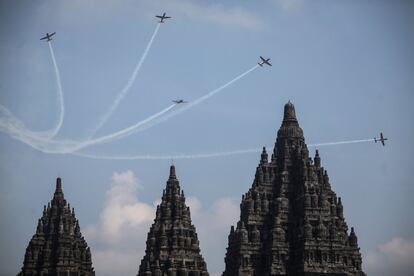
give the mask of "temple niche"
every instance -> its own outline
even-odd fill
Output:
[[[53,197],[50,203],[43,208],[43,215],[38,221],[36,232],[30,241],[25,253],[23,266],[21,271],[17,276],[94,276],[95,274],[92,264],[91,251],[80,231],[79,221],[76,219],[74,210],[65,199],[62,188],[61,179],[57,177],[56,184],[56,189]]]
[[[332,191],[327,171],[321,166],[321,159],[317,150],[313,159],[309,157],[309,153],[302,131],[297,120],[294,105],[289,101],[284,108],[284,115],[271,158],[269,163],[267,151],[264,147],[257,169],[252,186],[247,193],[242,196],[240,220],[235,229],[232,225],[229,236],[223,276],[242,276],[252,275],[256,276],[277,275],[307,275],[311,276],[322,275],[350,275],[361,276],[366,274],[361,269],[362,260],[354,228],[349,231],[343,215],[343,208],[341,199]]]

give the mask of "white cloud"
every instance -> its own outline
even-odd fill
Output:
[[[200,201],[197,197],[191,196],[190,197],[186,197],[186,204],[189,208],[190,207],[191,216],[194,217],[196,217],[198,214],[202,206],[201,202]]]
[[[112,177],[112,183],[106,195],[106,200],[100,215],[100,220],[96,224],[87,226],[83,231],[86,239],[91,248],[93,262],[97,275],[109,276],[114,275],[120,276],[136,274],[145,251],[147,234],[155,216],[155,206],[161,202],[157,198],[152,205],[140,201],[137,196],[140,186],[137,178],[131,170],[119,173],[115,172]],[[239,214],[239,207],[235,199],[229,198],[220,198],[207,208],[203,207],[202,202],[196,196],[188,196],[185,203],[190,207],[192,220],[196,227],[200,243],[201,251],[206,261],[211,275],[221,275],[224,268],[224,257],[230,226],[236,222]]]
[[[137,253],[137,250],[121,250],[108,249],[104,250],[93,250],[92,252],[93,264],[95,269],[96,275],[105,275],[109,276],[118,275],[116,276],[137,275],[139,266],[141,254]]]
[[[137,273],[140,259],[144,255],[146,235],[153,220],[155,215],[155,210],[154,206],[146,203],[140,202],[137,197],[137,192],[140,186],[136,177],[132,171],[128,171],[119,173],[115,172],[112,177],[112,183],[111,187],[107,192],[105,203],[100,215],[100,219],[97,224],[87,226],[83,231],[86,239],[92,250],[93,264],[98,275],[133,275]]]
[[[385,276],[387,275],[410,276],[414,270],[414,240],[407,240],[400,237],[394,237],[392,240],[378,246],[378,248],[374,251],[369,252],[363,262],[365,271],[369,275]]]
[[[231,225],[233,225],[237,222],[239,215],[239,205],[236,200],[236,199],[225,197],[215,201],[209,209],[200,207],[200,209],[196,214],[192,216],[193,220],[193,223],[196,227],[200,243],[201,252],[203,255],[208,267],[210,275],[221,275],[224,270],[224,258],[227,245],[227,240]]]

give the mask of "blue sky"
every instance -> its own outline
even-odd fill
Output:
[[[157,25],[154,15],[165,11],[174,18],[162,25],[131,89],[97,137],[123,129],[170,105],[173,99],[195,100],[249,69],[257,63],[259,55],[269,56],[274,66],[255,70],[229,87],[200,104],[156,126],[114,142],[89,147],[81,151],[98,155],[166,155],[207,153],[273,146],[282,117],[283,105],[290,99],[293,103],[307,142],[314,143],[373,138],[381,131],[391,139],[385,148],[373,143],[366,143],[320,147],[322,162],[329,173],[333,189],[343,200],[347,224],[356,228],[366,272],[373,275],[407,275],[414,267],[414,229],[412,219],[413,125],[414,49],[414,4],[409,1],[312,1],[291,0],[237,1],[159,0],[123,1],[1,1],[0,6],[0,33],[3,38],[0,47],[0,103],[34,132],[51,129],[58,120],[57,89],[53,66],[47,43],[38,40],[46,32],[58,32],[52,42],[61,77],[66,111],[62,127],[55,140],[81,140],[87,137],[127,82]],[[137,272],[145,244],[145,237],[154,216],[154,205],[160,197],[168,175],[169,160],[95,160],[67,154],[47,154],[37,150],[2,131],[0,135],[0,216],[3,226],[0,231],[0,275],[16,275],[22,264],[25,247],[33,234],[43,206],[52,198],[55,178],[61,175],[66,198],[75,209],[85,236],[91,247],[95,269],[101,275],[130,275]],[[202,251],[212,276],[223,271],[225,248],[230,225],[235,223],[242,194],[251,186],[260,153],[215,158],[175,160],[178,176],[192,209],[193,221],[199,233]]]

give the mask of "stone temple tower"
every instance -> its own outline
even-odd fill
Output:
[[[302,131],[298,123],[293,104],[289,102],[284,106],[284,116],[282,124],[278,132],[274,150],[270,160],[264,147],[252,186],[242,198],[240,220],[235,229],[232,225],[228,240],[228,246],[225,258],[225,270],[222,276],[234,276],[251,275],[258,276],[279,275],[318,276],[326,275],[335,276],[356,275],[360,276],[365,275],[361,269],[362,260],[357,241],[357,237],[353,228],[349,231],[343,215],[343,206],[341,200],[332,190],[327,172],[321,165],[321,159],[317,150],[313,159],[309,157],[309,153]]]
[[[95,272],[92,266],[91,253],[87,244],[80,231],[79,223],[75,216],[74,208],[71,209],[64,197],[62,189],[61,179],[57,177],[56,188],[52,201],[46,206],[44,206],[42,217],[39,219],[36,231],[29,243],[27,247],[24,259],[24,264],[21,271],[17,276],[94,276]]]
[[[191,224],[190,209],[186,206],[184,193],[181,189],[175,173],[175,167],[171,165],[169,178],[166,187],[163,192],[162,201],[157,207],[155,220],[149,231],[146,244],[146,253],[141,262],[139,269],[138,276],[208,276],[207,267],[200,252],[199,243],[195,227]]]

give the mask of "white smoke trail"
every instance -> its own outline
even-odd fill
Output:
[[[112,160],[167,160],[176,159],[174,160],[183,159],[194,159],[211,158],[229,156],[245,154],[254,153],[258,153],[262,151],[262,148],[256,148],[254,149],[247,149],[230,151],[216,152],[212,153],[190,154],[166,155],[128,155],[122,156],[118,155],[114,156],[104,155],[100,155],[84,153],[74,153],[75,155],[87,158],[95,159]],[[354,140],[334,142],[321,143],[313,144],[309,144],[308,147],[328,146],[332,145],[351,144],[356,143],[373,142],[375,139],[364,139],[362,140]],[[270,146],[266,148],[271,148]]]
[[[58,121],[55,127],[50,130],[46,131],[30,131],[25,127],[23,122],[13,115],[7,108],[0,104],[0,113],[8,119],[2,121],[2,129],[4,130],[8,128],[4,125],[14,126],[10,128],[13,129],[13,133],[20,129],[25,137],[29,137],[43,139],[51,139],[57,135],[62,126],[64,118],[65,111],[64,104],[63,90],[59,71],[51,42],[49,40],[48,44],[52,60],[56,78],[58,95],[57,100],[58,103],[59,117]]]
[[[321,143],[313,144],[309,144],[308,147],[312,147],[325,146],[333,145],[350,144],[357,143],[372,142],[376,140],[374,139],[364,139],[360,140],[350,140],[346,141],[332,142]]]
[[[50,52],[52,59],[56,77],[58,89],[58,100],[60,111],[59,119],[57,124],[55,128],[50,132],[50,139],[54,137],[59,131],[62,126],[64,118],[65,108],[64,110],[64,105],[63,92],[60,75],[56,60],[51,42],[49,41],[48,43]]]
[[[3,119],[0,122],[0,130],[1,130],[7,133],[12,137],[23,142],[44,153],[58,153],[62,154],[67,153],[72,153],[93,145],[105,143],[117,140],[139,131],[145,130],[174,116],[184,111],[201,103],[224,89],[256,69],[258,65],[255,66],[216,89],[197,99],[182,108],[176,112],[173,112],[166,116],[162,116],[173,108],[176,104],[171,105],[157,113],[133,125],[114,133],[94,139],[87,139],[82,141],[68,140],[50,140],[48,137],[35,132],[32,132],[26,128],[22,122],[14,118],[11,120],[11,114],[7,109],[1,110],[9,119]],[[214,154],[202,155],[208,157],[218,156],[219,152]],[[225,153],[225,155],[231,155],[231,151],[230,153]],[[152,120],[156,123],[151,124]]]
[[[86,147],[98,144],[107,143],[127,136],[132,134],[140,127],[161,116],[172,109],[177,104],[173,104],[164,109],[131,126],[111,134],[94,139],[90,139],[82,141],[68,140],[51,140],[27,129],[21,121],[9,116],[11,113],[0,105],[0,111],[7,116],[4,118],[0,118],[0,131],[6,132],[12,137],[31,146],[36,149],[45,153],[55,153],[59,154],[72,153]]]
[[[236,155],[251,153],[256,153],[261,151],[263,149],[246,149],[244,150],[226,151],[220,152],[200,154],[188,154],[166,155],[144,155],[122,156],[115,156],[97,155],[77,152],[72,154],[79,156],[94,159],[120,160],[168,160],[175,159],[173,160],[184,159],[196,159],[209,158],[229,156]]]
[[[131,126],[114,133],[94,139],[89,139],[81,141],[69,140],[52,140],[46,135],[42,135],[38,132],[33,132],[27,129],[21,121],[17,119],[5,108],[0,108],[0,111],[5,114],[7,118],[1,118],[0,123],[0,130],[7,133],[12,137],[23,142],[44,153],[58,153],[62,154],[67,153],[73,153],[86,147],[98,144],[105,143],[117,140],[132,134],[138,131],[141,131],[160,123],[184,111],[201,103],[224,89],[256,69],[258,65],[255,66],[216,89],[199,98],[177,111],[166,116],[162,116],[173,108],[176,104],[171,105],[157,113]],[[196,158],[205,158],[219,156],[245,153],[246,149],[241,151],[226,152],[218,153],[197,155]],[[192,158],[191,155],[181,155],[183,156],[178,158]],[[252,152],[252,150],[247,150],[247,152]],[[152,120],[156,123],[151,124]],[[58,132],[56,131],[53,136]]]
[[[28,130],[22,122],[14,117],[7,118],[0,118],[0,131],[7,133],[11,137],[24,143],[36,149],[45,153],[59,153],[51,148],[57,145],[61,144],[48,138],[51,137],[45,132],[43,133],[35,132]]]
[[[146,123],[158,117],[171,109],[174,105],[171,106],[146,119],[115,133],[95,139],[90,139],[82,141],[66,140],[51,140],[59,131],[63,123],[65,110],[64,108],[63,91],[61,83],[60,75],[53,49],[52,44],[48,42],[49,48],[53,63],[58,87],[58,99],[60,110],[59,120],[55,128],[49,131],[42,131],[34,132],[25,127],[23,122],[18,119],[8,110],[4,106],[0,106],[0,112],[8,118],[1,118],[0,125],[0,130],[7,133],[12,137],[25,143],[40,151],[47,153],[66,153],[92,145],[111,141],[113,139],[119,139],[133,133],[135,129]],[[127,84],[118,96],[113,104],[107,114],[107,118],[102,120],[100,126],[94,130],[94,134],[104,124],[114,111],[122,99],[128,92],[135,80],[140,69],[159,30],[160,24],[158,24],[139,62],[129,80]]]
[[[213,90],[201,97],[187,104],[186,104],[181,108],[164,116],[163,116],[147,125],[142,127],[137,131],[142,131],[148,129],[165,121],[191,108],[196,106],[211,97],[220,92],[235,82],[239,80],[253,71],[259,67],[259,65],[255,65],[255,66],[246,71],[218,88]]]
[[[155,114],[150,116],[143,120],[131,126],[114,133],[100,137],[100,138],[93,139],[86,141],[78,146],[78,150],[77,148],[76,151],[81,149],[87,146],[89,146],[97,144],[105,143],[120,139],[124,137],[128,136],[134,133],[142,126],[161,116],[169,111],[178,104],[173,104]]]
[[[146,48],[132,74],[124,88],[123,88],[114,101],[107,111],[102,117],[100,121],[94,129],[92,130],[91,137],[93,137],[96,132],[103,127],[103,126],[112,115],[122,100],[128,93],[130,89],[135,81],[138,74],[146,58],[154,40],[157,34],[160,27],[160,23],[158,23],[149,42],[148,43]]]

